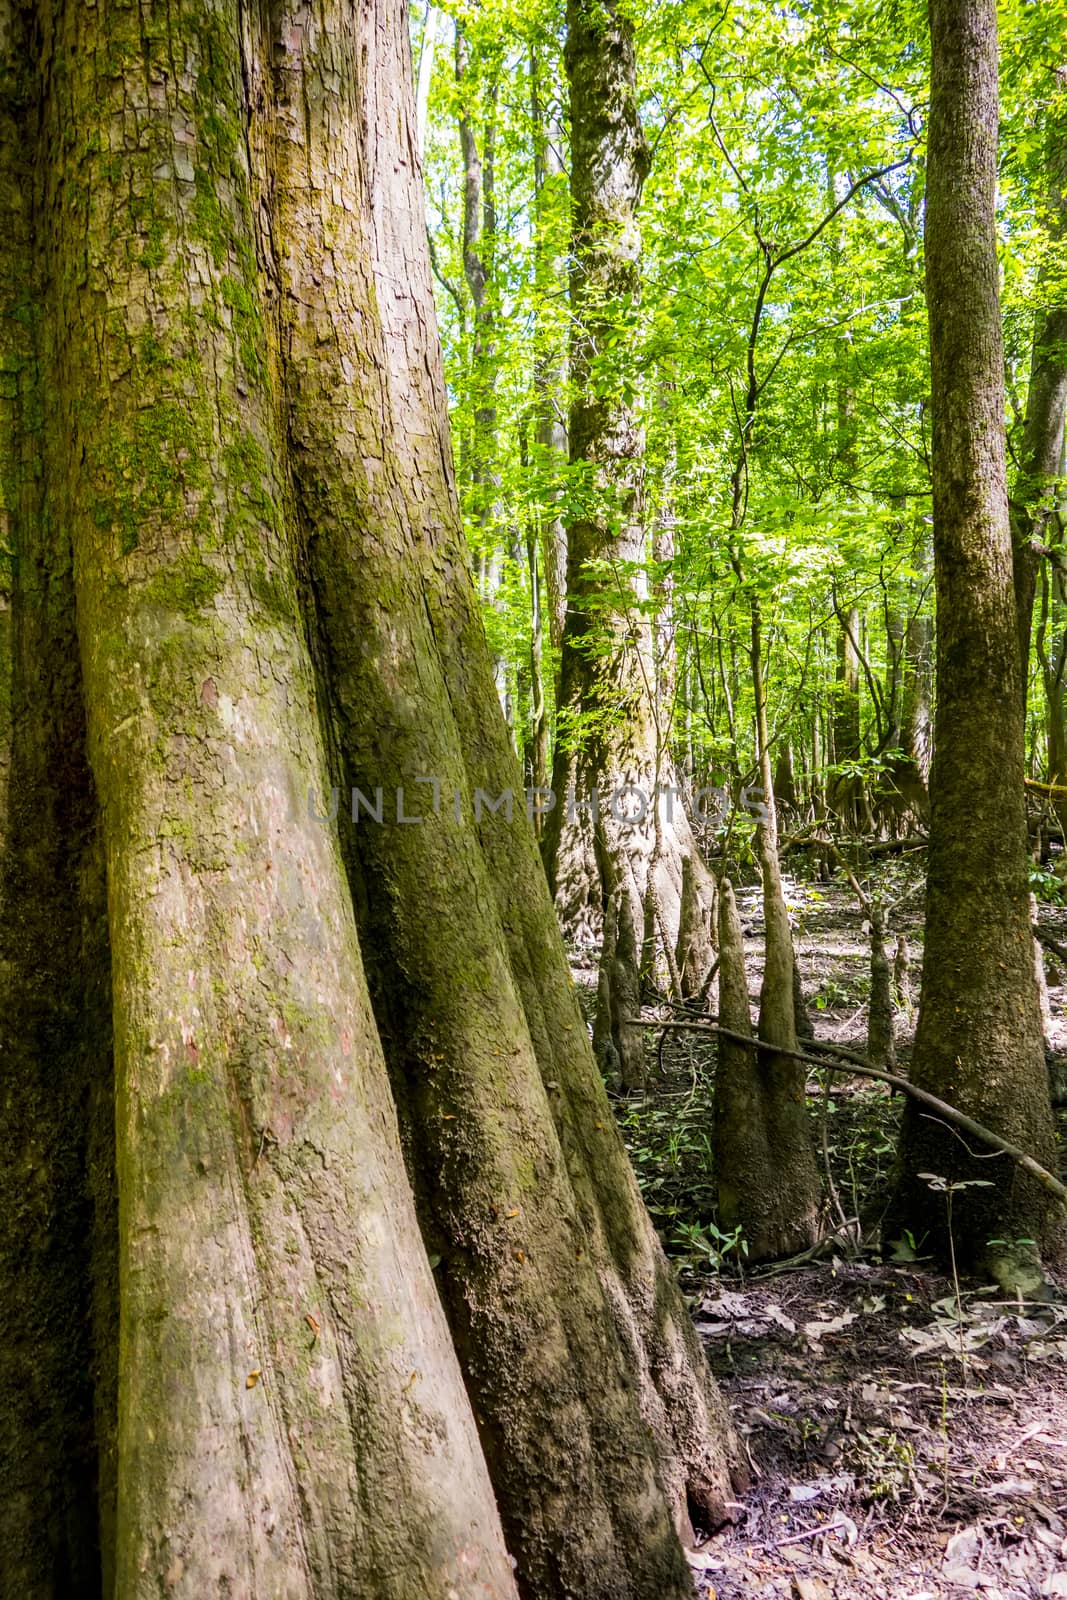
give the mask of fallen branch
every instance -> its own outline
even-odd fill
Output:
[[[1053,799],[1067,799],[1067,786],[1054,783],[1046,783],[1030,779],[1024,779],[1025,790]]]
[[[1067,962],[1067,946],[1060,942],[1049,932],[1034,922],[1032,929],[1034,936],[1047,948],[1062,961]]]
[[[725,1028],[716,1023],[683,1021],[670,1023],[660,1022],[653,1025],[663,1028],[703,1031],[727,1038],[751,1049],[762,1049],[770,1053],[831,1071],[844,1072],[882,1082],[928,1107],[987,1146],[1011,1158],[1062,1203],[1067,1203],[1067,1187],[1031,1156],[959,1110],[896,1074],[872,1067],[863,1057],[839,1045],[817,1040],[810,1041],[811,1047],[838,1057],[848,1065],[839,1065],[808,1052],[788,1050]]]
[[[839,1520],[830,1523],[791,1534],[783,1538],[771,1542],[769,1548],[776,1549],[798,1544],[802,1541],[842,1530],[848,1531],[850,1524]]]
[[[876,840],[867,847],[867,853],[869,857],[874,858],[885,855],[900,853],[906,853],[927,848],[928,838],[921,834],[912,834],[899,839]]]

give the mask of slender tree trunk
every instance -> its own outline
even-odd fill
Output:
[[[934,531],[938,626],[937,686],[925,940],[920,1013],[912,1065],[914,1081],[981,1120],[1047,1164],[1055,1159],[1029,924],[1020,679],[1006,485],[1002,355],[995,222],[997,123],[997,34],[993,0],[930,0],[933,64],[927,197],[926,266],[932,365]],[[971,1158],[961,1141],[907,1107],[900,1146],[901,1174],[887,1229],[908,1226],[945,1245],[945,1232],[922,1172],[957,1183],[979,1179],[990,1187],[962,1189],[953,1200],[955,1249],[966,1260],[985,1263],[1004,1284],[1031,1287],[1037,1266],[1014,1241],[1043,1237],[1048,1198],[1024,1173]]]
[[[876,902],[870,907],[869,918],[870,965],[870,993],[868,1019],[867,1057],[872,1065],[883,1070],[894,1071],[896,1063],[891,968],[885,944],[885,914],[882,906]]]
[[[555,507],[561,495],[560,487],[568,456],[566,416],[566,342],[562,327],[549,316],[551,297],[565,290],[564,241],[560,233],[561,197],[566,182],[562,157],[563,133],[560,118],[552,113],[545,91],[543,69],[535,46],[530,58],[531,119],[534,153],[535,276],[538,299],[534,382],[536,422],[537,471],[547,481],[549,512],[542,517],[540,530],[549,636],[555,652],[561,648],[566,610],[567,572],[567,533],[564,520]]]
[[[530,589],[530,691],[531,695],[530,718],[530,749],[529,774],[533,791],[547,791],[549,772],[549,732],[545,688],[545,631],[541,555],[541,547],[535,527],[527,528],[525,551]],[[538,803],[533,809],[534,830],[540,835],[543,824],[543,812],[538,794]]]
[[[905,656],[906,666],[903,725],[905,754],[922,784],[924,793],[923,810],[926,804],[925,787],[928,780],[932,751],[932,729],[931,696],[933,673],[934,635],[933,620],[928,608],[922,607],[909,620],[905,640]]]
[[[504,573],[504,533],[500,486],[497,391],[498,387],[495,286],[496,263],[495,140],[499,82],[492,65],[484,89],[484,112],[480,128],[469,103],[473,93],[469,42],[460,19],[455,23],[455,79],[460,102],[458,121],[463,174],[462,251],[464,275],[473,311],[469,380],[473,403],[468,455],[469,481],[478,527],[480,587],[483,603],[501,608]],[[515,716],[506,656],[495,652],[494,667],[497,694],[509,725],[514,726]]]
[[[1054,790],[1061,789],[1067,781],[1067,724],[1064,677],[1067,666],[1067,627],[1063,626],[1063,603],[1057,597],[1060,581],[1059,575],[1052,576],[1043,566],[1038,577],[1041,599],[1039,617],[1034,640],[1044,694],[1046,749],[1045,777]],[[1067,841],[1067,803],[1061,795],[1053,793],[1050,804],[1063,839]]]
[[[794,812],[798,809],[797,785],[794,771],[793,750],[792,744],[788,739],[784,739],[780,745],[777,760],[775,764],[773,782],[775,798],[779,806]]]
[[[887,654],[884,693],[887,718],[889,743],[891,747],[899,747],[901,736],[902,686],[903,682],[906,621],[900,610],[889,604],[887,599],[885,607],[886,653]]]
[[[421,38],[418,62],[416,101],[416,138],[420,161],[424,156],[430,94],[438,33],[442,14],[433,0],[427,0]]]
[[[840,614],[837,641],[837,668],[834,694],[833,743],[835,765],[855,766],[861,755],[860,720],[859,658],[857,648],[860,614],[855,606]],[[831,803],[849,830],[855,831],[859,828],[862,798],[862,781],[853,770],[836,773],[831,786]]]
[[[898,643],[894,646],[894,658],[899,651],[899,664],[894,674],[896,693],[891,699],[896,711],[888,717],[888,743],[892,751],[881,788],[882,801],[897,831],[911,832],[916,823],[928,821],[929,800],[927,787],[931,753],[934,626],[932,612],[926,597],[932,555],[925,532],[919,534],[914,555],[917,577],[913,585],[912,607]]]
[[[1055,492],[1063,471],[1065,417],[1067,413],[1067,308],[1059,291],[1058,302],[1039,311],[1035,325],[1030,376],[1018,472],[1011,504],[1011,520],[1016,621],[1021,665],[1021,687],[1024,724],[1029,674],[1031,631],[1037,576],[1045,527],[1055,509]],[[1048,288],[1059,271],[1059,262],[1067,236],[1067,67],[1054,73],[1052,95],[1046,109],[1046,158],[1048,173],[1048,227],[1052,272],[1043,271],[1041,287]]]
[[[772,1162],[765,1174],[758,1228],[745,1226],[751,1260],[770,1259],[795,1253],[808,1247],[817,1238],[821,1187],[814,1156],[805,1091],[806,1071],[800,1063],[767,1051],[749,1066],[759,1076],[762,1135]],[[751,653],[755,705],[756,741],[764,808],[756,830],[756,850],[762,875],[765,953],[758,1026],[759,1037],[787,1051],[797,1051],[796,969],[790,922],[782,882],[778,843],[777,809],[773,787],[762,647],[762,617],[758,597],[752,596]]]
[[[713,1156],[720,1225],[726,1231],[741,1227],[748,1244],[752,1235],[761,1232],[762,1212],[777,1164],[767,1144],[765,1118],[760,1095],[760,1076],[754,1052],[722,1035],[718,1038],[713,1127]],[[718,1013],[720,1024],[731,1032],[753,1036],[742,928],[732,884],[725,875],[719,882],[718,921],[720,967],[718,978]]]
[[[723,1037],[719,1039],[714,1109],[713,1156],[721,1227],[741,1230],[751,1260],[767,1260],[805,1247],[813,1241],[815,1218],[809,1197],[791,1192],[792,1166],[805,1175],[811,1166],[810,1141],[795,1147],[782,1123],[782,1108],[787,1094],[781,1077],[782,1061],[764,1052],[755,1052]],[[724,876],[719,885],[719,1019],[728,1030],[750,1036],[752,1031],[741,925],[731,884]],[[777,1022],[761,1004],[760,1030]],[[798,1199],[803,1211],[799,1218],[788,1215],[789,1201]]]

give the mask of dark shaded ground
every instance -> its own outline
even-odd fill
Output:
[[[825,1600],[830,1596],[938,1597],[982,1594],[993,1600],[1067,1593],[1067,1309],[1031,1321],[1027,1309],[994,1303],[992,1295],[966,1294],[958,1308],[951,1284],[915,1266],[840,1261],[772,1277],[711,1285],[695,1306],[698,1327],[756,1467],[755,1487],[745,1500],[737,1527],[703,1547],[693,1558],[699,1589],[722,1600],[756,1596]]]
[[[1006,1304],[982,1284],[963,1284],[961,1298],[902,1241],[881,1241],[877,1227],[893,1152],[900,1103],[877,1085],[833,1075],[829,1084],[809,1082],[815,1138],[845,1216],[861,1218],[833,1253],[755,1274],[746,1273],[742,1240],[723,1238],[716,1226],[710,1152],[714,1050],[706,1035],[658,1032],[655,1023],[671,1011],[648,1007],[649,1089],[616,1103],[617,1114],[658,1228],[677,1264],[710,1358],[753,1459],[754,1487],[737,1510],[738,1523],[693,1554],[698,1593],[721,1600],[892,1596],[894,1600],[938,1600],[973,1595],[1002,1600],[1067,1594],[1067,1309]],[[868,944],[863,916],[851,892],[838,883],[825,888],[788,884],[805,994],[818,1035],[863,1050],[866,1034]],[[921,898],[907,864],[890,867],[882,892],[897,903],[889,928],[907,938],[914,1001],[919,995]],[[740,894],[753,1001],[759,992],[762,923],[757,890]],[[1053,1045],[1067,1047],[1064,991],[1052,969]],[[896,1015],[901,1058],[906,1063],[915,1009],[905,1002]],[[1065,931],[1067,910],[1042,906],[1041,922]],[[587,989],[596,973],[585,961],[574,974]]]

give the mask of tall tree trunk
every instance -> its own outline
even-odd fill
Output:
[[[1020,655],[1023,718],[1025,722],[1033,609],[1044,528],[1055,509],[1055,491],[1063,470],[1065,416],[1067,412],[1067,309],[1060,288],[1054,304],[1040,309],[1034,329],[1031,369],[1018,472],[1011,504],[1011,521],[1016,622]],[[1050,103],[1046,106],[1045,148],[1048,179],[1049,252],[1054,266],[1042,272],[1039,292],[1055,282],[1067,236],[1067,67],[1056,71]]]
[[[476,92],[471,80],[470,45],[461,20],[455,23],[455,78],[460,103],[458,121],[463,174],[462,251],[464,275],[473,311],[469,380],[473,403],[468,452],[469,483],[478,524],[480,585],[482,601],[499,609],[502,603],[505,534],[500,489],[497,388],[498,376],[495,297],[496,253],[495,150],[498,77],[492,64],[484,90],[484,112],[479,129],[470,102]],[[506,655],[494,653],[494,671],[497,694],[510,726],[515,722]]]
[[[746,1226],[751,1260],[783,1257],[809,1247],[817,1237],[821,1188],[814,1155],[805,1090],[806,1074],[804,1066],[786,1056],[763,1050],[750,1066],[760,1081],[761,1134],[771,1159],[760,1204],[759,1225]],[[751,649],[757,752],[764,808],[756,829],[756,851],[762,876],[765,944],[758,1027],[759,1037],[786,1051],[797,1051],[796,976],[792,934],[782,881],[778,844],[777,808],[773,788],[763,655],[761,606],[757,595],[751,597]]]
[[[530,785],[535,792],[535,801],[531,808],[535,830],[539,836],[543,827],[544,804],[547,799],[549,768],[549,730],[545,688],[545,631],[541,544],[535,527],[531,525],[526,531],[525,551],[530,590],[530,716],[529,769]]]
[[[1067,714],[1064,677],[1067,670],[1067,629],[1064,625],[1063,605],[1057,594],[1061,586],[1060,574],[1050,576],[1047,567],[1042,567],[1039,577],[1041,601],[1034,641],[1045,702],[1046,761],[1045,776],[1053,789],[1050,804],[1063,839],[1067,842],[1067,803],[1061,794],[1067,779]]]
[[[867,1057],[872,1065],[883,1070],[895,1070],[896,1064],[891,966],[885,944],[885,912],[880,902],[876,900],[869,908],[870,990],[868,1017]]]
[[[737,1446],[626,1160],[584,1036],[530,827],[475,813],[478,789],[517,783],[458,525],[421,210],[406,11],[394,0],[356,11],[339,0],[240,11],[222,0],[93,9],[63,0],[38,35],[2,28],[0,340],[40,332],[20,355],[18,407],[0,413],[0,471],[19,549],[12,824],[5,852],[5,952],[15,968],[3,1013],[3,1132],[0,1555],[20,1595],[305,1599],[514,1596],[502,1514],[527,1597],[683,1597],[690,1582],[676,1534],[692,1506],[713,1527],[741,1477]],[[330,822],[340,778],[408,786],[433,775],[460,790],[468,827],[432,811],[414,827]]]
[[[535,45],[530,56],[531,120],[534,160],[535,281],[538,296],[534,379],[536,467],[547,488],[547,513],[541,519],[540,531],[549,634],[554,651],[561,648],[566,610],[567,574],[567,533],[564,518],[558,511],[562,479],[568,456],[568,437],[566,421],[566,343],[562,328],[551,321],[548,307],[565,285],[564,246],[560,225],[560,193],[566,182],[562,155],[563,133],[560,118],[553,114],[544,83],[544,70]]]
[[[932,559],[932,552],[927,532],[924,528],[918,534],[914,558],[917,576],[914,588],[913,605],[905,631],[901,707],[902,746],[905,769],[898,777],[900,789],[925,818],[928,809],[928,786],[932,749],[932,696],[934,669],[934,627],[932,609],[927,596]]]
[[[416,102],[416,141],[420,162],[424,157],[430,95],[438,32],[442,14],[433,0],[427,0],[418,59]]]
[[[928,819],[928,781],[931,752],[934,624],[932,612],[925,595],[928,585],[925,575],[932,559],[925,534],[920,533],[915,555],[918,579],[913,588],[913,603],[900,644],[899,682],[895,726],[890,729],[889,743],[898,752],[889,759],[881,795],[897,829],[910,830],[916,820],[924,822]]]
[[[859,611],[853,606],[839,613],[839,630],[837,636],[837,666],[834,693],[833,740],[834,764],[854,768],[861,755],[859,665],[858,645]],[[863,784],[855,770],[835,773],[831,787],[831,803],[849,830],[856,831],[860,824]]]
[[[937,591],[937,689],[922,997],[912,1065],[914,1081],[980,1120],[1047,1164],[1055,1158],[1029,923],[1020,678],[1006,486],[1002,353],[995,220],[997,125],[997,33],[993,0],[931,0],[932,68],[926,231],[926,270],[931,342],[935,575]],[[899,1182],[888,1226],[930,1233],[943,1248],[946,1231],[921,1172],[959,1183],[984,1182],[959,1192],[952,1207],[956,1250],[967,1260],[985,1263],[1005,1284],[1031,1287],[1038,1268],[1018,1240],[1041,1239],[1048,1216],[1047,1195],[1019,1169],[971,1158],[961,1140],[908,1105],[902,1127]]]
[[[559,722],[553,786],[558,802],[545,828],[545,860],[561,920],[570,934],[604,935],[600,986],[607,1001],[598,1008],[595,1038],[601,1061],[630,1081],[640,1076],[642,1043],[632,1004],[640,989],[642,953],[653,931],[672,955],[677,942],[682,893],[682,859],[688,856],[705,902],[712,903],[714,884],[699,857],[679,796],[656,688],[656,671],[648,609],[643,483],[644,433],[628,376],[598,353],[622,318],[633,324],[640,298],[640,238],[635,212],[649,157],[635,106],[636,76],[632,26],[615,5],[572,0],[568,8],[567,68],[571,85],[573,244],[571,294],[576,329],[571,348],[571,463],[587,472],[590,509],[568,529],[568,609],[562,644]],[[611,901],[616,907],[610,921],[603,914]]]

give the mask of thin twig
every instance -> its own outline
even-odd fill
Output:
[[[792,1545],[811,1538],[848,1528],[849,1524],[841,1521],[837,1521],[830,1524],[815,1527],[783,1538],[772,1542],[768,1548],[780,1548]]]

